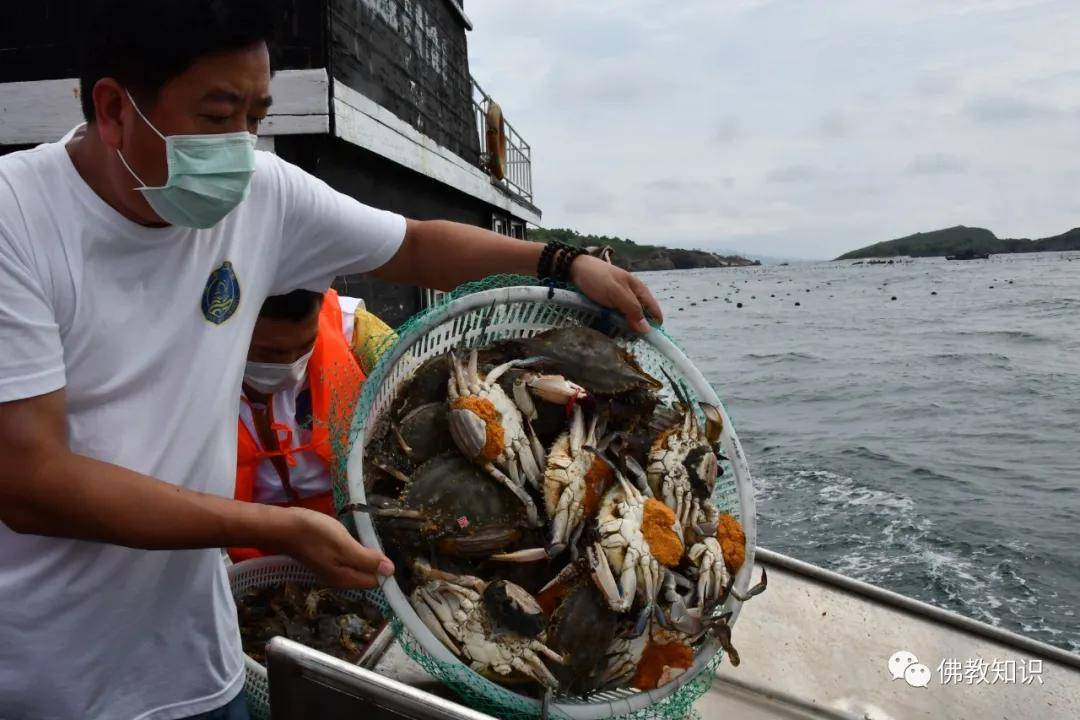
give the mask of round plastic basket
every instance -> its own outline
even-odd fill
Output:
[[[243,561],[229,566],[227,570],[233,597],[237,600],[249,591],[284,582],[294,582],[303,587],[312,587],[321,584],[313,573],[298,562],[287,556],[268,556]],[[245,654],[245,683],[244,690],[250,715],[256,720],[269,720],[269,694],[268,675],[265,667],[249,656]],[[387,605],[379,592],[358,591],[342,591],[342,595],[350,599],[368,603],[378,608],[385,618],[389,614]]]
[[[630,350],[648,373],[665,381],[664,400],[670,402],[676,397],[667,379],[668,375],[687,388],[692,399],[710,402],[720,408],[725,422],[720,446],[727,458],[713,498],[719,510],[738,517],[747,535],[746,559],[735,579],[735,587],[744,592],[748,588],[756,541],[755,509],[749,470],[736,435],[715,391],[671,339],[658,327],[643,336],[630,332],[619,315],[603,309],[572,290],[517,285],[474,291],[457,291],[442,303],[422,313],[399,330],[400,338],[384,355],[366,383],[354,420],[353,437],[347,463],[347,501],[366,502],[363,471],[364,447],[369,438],[365,434],[391,406],[399,389],[424,361],[454,348],[480,346],[500,339],[531,336],[555,327],[581,323],[605,331]],[[392,577],[382,582],[382,591],[396,618],[395,629],[406,652],[437,678],[446,683],[476,709],[504,718],[529,718],[541,715],[541,702],[499,685],[475,673],[438,640],[416,615],[405,593]],[[707,690],[722,653],[718,643],[710,638],[701,646],[690,669],[670,683],[651,691],[622,690],[599,693],[586,698],[559,696],[549,705],[549,716],[585,720],[620,717],[644,720],[651,718],[680,718],[691,714],[693,702]],[[356,511],[351,515],[363,544],[379,548],[383,547],[369,515]],[[738,616],[739,603],[731,599],[724,609],[733,611],[732,624]],[[498,284],[500,279],[489,279],[484,285]]]

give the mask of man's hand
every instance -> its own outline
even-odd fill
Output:
[[[658,304],[651,292],[635,275],[592,256],[583,255],[575,259],[570,269],[571,280],[587,297],[604,306],[616,309],[624,315],[630,327],[641,334],[650,330],[645,315],[659,322],[663,321],[662,313]]]
[[[333,587],[352,588],[370,588],[377,585],[378,577],[393,575],[394,566],[382,553],[362,546],[352,537],[340,522],[324,514],[303,508],[287,508],[289,516],[277,545],[271,545],[275,550],[291,556],[305,565]]]

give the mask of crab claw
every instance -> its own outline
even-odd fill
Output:
[[[723,421],[723,417],[718,407],[706,402],[699,402],[699,406],[706,418],[705,435],[710,443],[716,443],[719,439],[722,433],[724,425]]]
[[[727,592],[733,597],[742,602],[744,602],[751,598],[764,592],[767,588],[767,576],[766,569],[762,566],[762,571],[761,578],[758,583],[753,586],[743,595],[738,593],[730,583]]]
[[[566,405],[574,401],[583,399],[589,395],[584,388],[568,380],[563,375],[533,375],[526,378],[525,384],[535,396],[546,402],[558,405]]]
[[[728,654],[732,666],[737,667],[740,663],[739,653],[732,644],[731,639],[731,627],[727,622],[733,614],[729,611],[716,618],[709,621],[709,628],[712,633],[717,639],[721,646]]]

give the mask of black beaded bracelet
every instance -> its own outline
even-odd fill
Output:
[[[584,253],[584,251],[576,248],[562,251],[559,255],[555,271],[555,277],[560,280],[565,281],[569,281],[569,273],[571,265],[577,257]]]
[[[581,255],[585,254],[584,250],[559,241],[551,241],[545,247],[538,262],[537,276],[541,278],[549,278],[562,281],[568,281],[570,267],[575,259]]]
[[[553,241],[546,244],[539,259],[537,269],[537,276],[541,278],[551,277],[553,269],[552,267],[554,258],[559,248],[560,243]]]

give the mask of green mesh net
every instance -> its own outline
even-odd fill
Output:
[[[348,458],[363,429],[363,424],[392,366],[395,343],[415,341],[413,330],[434,327],[447,313],[447,305],[462,297],[491,289],[518,286],[542,286],[577,291],[573,286],[563,283],[540,283],[534,278],[511,275],[498,275],[462,285],[396,328],[396,334],[379,339],[379,347],[364,349],[380,359],[368,375],[347,432],[330,432],[337,468],[332,474],[335,505],[339,510],[350,502],[347,480]],[[398,641],[410,658],[457,693],[465,705],[500,718],[527,720],[541,716],[538,704],[481,676],[460,662],[445,662],[429,655],[391,608],[384,595],[376,592],[377,602],[390,619]],[[710,660],[699,667],[699,672],[666,697],[648,707],[627,714],[611,716],[617,720],[680,720],[697,717],[692,706],[711,686],[715,670],[722,660],[722,652],[717,652]],[[722,464],[716,497],[718,508],[737,517],[741,515],[729,462]],[[341,517],[355,535],[356,530],[350,514]],[[556,698],[556,702],[582,702],[581,698]],[[470,344],[483,345],[488,340],[482,335]],[[549,717],[569,717],[552,708]],[[610,698],[626,698],[626,691],[621,691]],[[690,388],[685,388],[694,400],[694,394]]]

